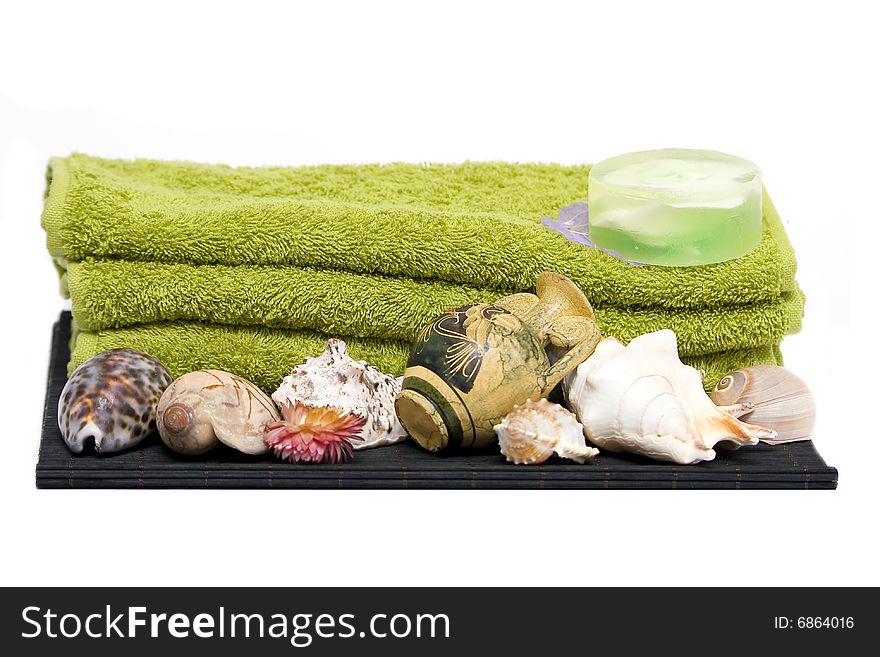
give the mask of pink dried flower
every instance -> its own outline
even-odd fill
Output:
[[[360,433],[365,423],[365,419],[353,413],[345,412],[330,406],[309,406],[298,401],[286,401],[281,408],[283,421],[268,424],[263,439],[281,460],[306,463],[342,463],[352,455],[352,440],[362,440]]]

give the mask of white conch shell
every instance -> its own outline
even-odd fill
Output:
[[[759,365],[738,370],[724,377],[710,394],[710,398],[718,405],[742,404],[744,412],[738,416],[750,422],[777,431],[776,439],[761,439],[771,445],[810,439],[815,422],[815,404],[811,392],[801,379],[785,368],[771,365]]]
[[[530,400],[521,405],[516,405],[510,413],[502,419],[501,423],[494,426],[501,451],[508,461],[517,464],[534,464],[544,462],[553,454],[582,463],[598,454],[598,450],[587,446],[584,435],[584,429],[573,414],[559,405],[541,399],[537,401]]]
[[[324,354],[318,357],[308,358],[304,363],[296,366],[271,397],[280,407],[286,402],[298,401],[309,406],[328,406],[355,414],[366,420],[361,433],[362,441],[356,441],[353,446],[355,450],[397,443],[406,438],[407,434],[397,418],[394,402],[401,389],[401,381],[362,361],[355,361],[348,355],[345,342],[338,339],[329,339]]]
[[[675,334],[668,329],[636,337],[625,347],[612,337],[602,340],[592,355],[564,380],[564,388],[569,405],[583,425],[590,441],[604,449],[637,453],[659,460],[688,464],[715,458],[714,446],[720,443],[732,447],[755,444],[761,439],[774,439],[775,432],[739,421],[732,415],[743,410],[741,406],[725,408],[716,406],[703,390],[701,372],[680,362]]]

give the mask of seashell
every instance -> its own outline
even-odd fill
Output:
[[[331,407],[360,416],[365,420],[361,433],[362,440],[354,446],[355,450],[397,443],[408,436],[398,419],[394,404],[395,398],[401,390],[401,382],[362,361],[355,361],[348,355],[345,342],[338,339],[329,339],[324,353],[320,356],[306,359],[304,363],[296,366],[272,395],[272,399],[281,407],[288,402],[299,401],[309,406],[322,407]]]
[[[352,441],[363,440],[360,435],[366,421],[362,416],[330,406],[311,406],[295,400],[285,402],[282,406],[283,420],[267,425],[264,439],[266,444],[271,447],[279,458],[292,462],[315,463],[341,463],[352,456]]]
[[[202,454],[213,448],[220,442],[248,454],[262,454],[269,451],[262,438],[267,424],[280,420],[280,414],[270,398],[251,382],[227,372],[212,369],[192,372],[177,378],[162,395],[157,408],[157,426],[163,442],[173,451],[188,455]]]
[[[583,426],[578,422],[574,414],[559,405],[541,399],[537,401],[528,400],[523,405],[518,405],[494,427],[502,453],[509,462],[519,464],[535,464],[544,462],[553,454],[583,463],[597,455],[599,451],[586,445]]]
[[[810,439],[815,423],[815,403],[811,392],[802,380],[786,368],[768,365],[759,365],[738,370],[724,377],[710,394],[710,398],[720,406],[739,404],[747,407],[737,416],[749,422],[777,431],[776,439],[762,439],[768,444],[777,444]]]
[[[624,451],[645,455],[651,458],[683,464],[689,464],[715,458],[715,445],[735,448],[755,444],[761,439],[775,439],[776,432],[739,421],[732,415],[742,409],[738,407],[723,409],[715,405],[703,389],[701,372],[680,362],[675,334],[668,329],[636,337],[625,347],[613,338],[607,338],[600,342],[594,353],[565,379],[564,388],[569,405],[582,424],[590,441],[602,448],[617,452]]]
[[[154,428],[156,405],[163,390],[172,382],[168,371],[157,359],[147,354],[130,349],[112,349],[93,356],[77,367],[66,383],[60,395],[58,409],[58,425],[65,443],[72,452],[80,453],[88,440],[93,439],[95,451],[102,453],[116,452],[138,445]]]

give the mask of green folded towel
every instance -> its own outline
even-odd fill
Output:
[[[327,337],[318,333],[267,328],[237,327],[184,322],[159,324],[149,324],[121,329],[92,332],[75,331],[69,372],[90,357],[107,349],[124,347],[137,349],[153,355],[163,362],[174,377],[202,368],[216,368],[233,372],[250,380],[268,392],[274,391],[284,376],[307,357],[323,353]],[[754,364],[782,364],[777,345],[770,345],[747,350],[741,350],[683,358],[686,362],[706,372],[705,386],[708,391],[726,374],[735,369]],[[387,373],[401,375],[410,351],[407,342],[357,338],[344,338],[353,358],[365,360]]]
[[[504,292],[440,282],[278,266],[234,266],[167,264],[149,262],[91,261],[69,264],[68,273],[73,315],[79,327],[85,330],[117,328],[135,324],[188,320],[234,325],[256,325],[277,328],[316,330],[325,334],[412,341],[426,324],[449,308],[470,303],[496,301]],[[678,309],[597,306],[596,311],[602,333],[626,341],[642,334],[668,327],[677,333],[681,354],[692,355],[758,347],[779,342],[785,335],[799,331],[803,312],[803,296],[800,291],[784,294],[777,300],[750,305],[688,310]]]
[[[295,363],[322,351],[328,333],[347,339],[352,353],[395,375],[402,371],[412,337],[421,325],[448,307],[474,301],[491,301],[509,292],[530,289],[540,272],[553,269],[571,277],[594,302],[603,332],[627,341],[638,334],[664,327],[675,330],[686,361],[707,371],[707,389],[730,370],[756,363],[781,363],[778,344],[783,335],[799,330],[804,298],[794,281],[795,257],[774,207],[764,194],[764,235],[760,246],[742,259],[696,268],[633,267],[600,251],[575,244],[540,224],[541,217],[554,217],[561,207],[586,198],[588,166],[486,163],[451,165],[377,165],[247,169],[176,162],[118,161],[75,155],[50,161],[43,226],[64,287],[69,285],[75,319],[82,329],[73,346],[71,368],[103,349],[124,346],[142,349],[163,359],[175,375],[203,367],[219,367],[244,375],[270,391]]]
[[[633,267],[600,251],[575,244],[541,225],[541,217],[555,217],[561,207],[587,198],[588,167],[539,164],[471,163],[448,165],[389,164],[284,168],[243,168],[175,162],[107,160],[78,154],[50,160],[43,222],[50,252],[62,273],[69,263],[91,257],[172,263],[240,265],[288,265],[441,281],[501,290],[527,290],[541,271],[558,271],[572,278],[597,305],[702,308],[776,301],[783,293],[796,293],[794,254],[770,199],[764,198],[764,234],[760,245],[745,257],[718,264],[692,268]]]

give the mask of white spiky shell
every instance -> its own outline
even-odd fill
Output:
[[[348,354],[345,342],[338,339],[329,339],[324,353],[320,356],[306,359],[304,363],[296,366],[272,395],[272,399],[280,406],[287,402],[297,401],[310,406],[328,406],[358,415],[366,420],[361,433],[362,440],[353,444],[356,450],[396,443],[406,438],[406,433],[397,417],[394,402],[402,387],[399,380],[362,361],[353,360]]]
[[[541,399],[537,401],[528,400],[523,405],[518,405],[494,427],[501,451],[508,461],[517,464],[535,464],[544,462],[553,454],[582,463],[598,454],[598,450],[586,445],[583,427],[573,414],[559,405]]]
[[[675,334],[668,329],[636,337],[626,347],[612,337],[602,340],[592,355],[564,380],[564,388],[569,406],[583,425],[590,441],[602,448],[617,452],[624,451],[640,454],[659,460],[688,464],[714,459],[714,447],[720,443],[729,448],[755,444],[761,439],[775,439],[775,432],[739,421],[732,415],[743,411],[742,406],[717,407],[704,391],[701,372],[682,363],[679,359]]]

